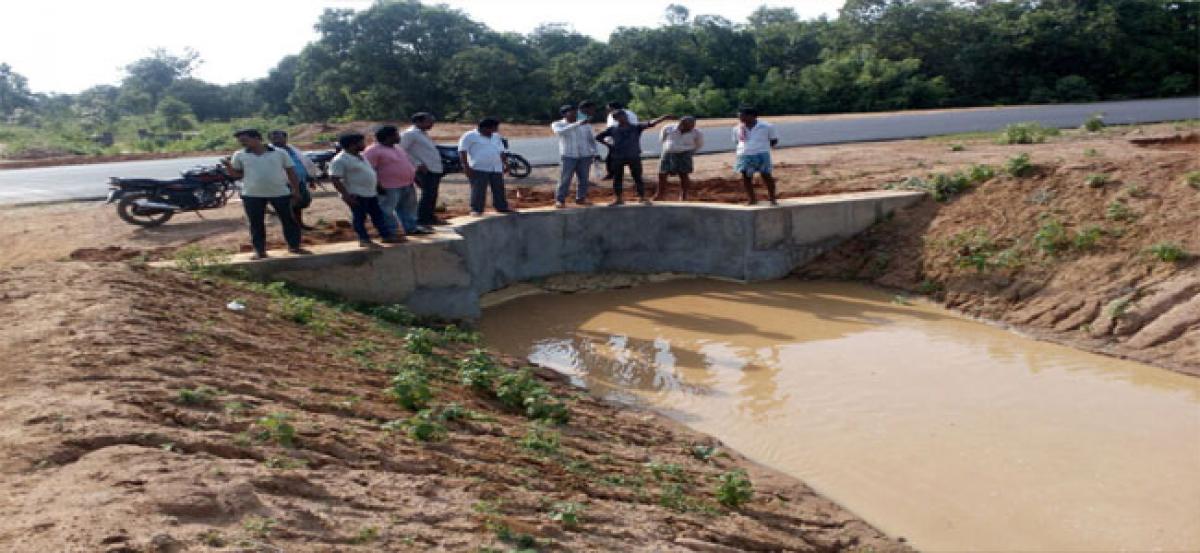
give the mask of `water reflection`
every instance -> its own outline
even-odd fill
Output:
[[[853,285],[782,282],[747,286],[707,281],[679,281],[605,293],[527,297],[487,310],[482,326],[490,345],[571,375],[575,381],[625,401],[641,401],[807,482],[889,532],[906,536],[920,549],[1089,550],[1200,549],[1200,380],[1034,341],[956,317],[934,307],[893,305],[888,295]]]

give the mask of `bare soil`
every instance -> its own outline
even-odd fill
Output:
[[[788,551],[908,550],[800,483],[754,465],[728,450],[705,461],[691,453],[694,445],[721,445],[641,409],[609,404],[569,386],[551,370],[537,370],[537,378],[570,406],[571,423],[547,429],[560,437],[556,450],[539,452],[520,445],[533,427],[527,418],[461,386],[451,368],[471,345],[450,343],[436,349],[429,370],[437,406],[455,402],[475,415],[449,423],[445,441],[422,442],[380,425],[412,416],[385,393],[392,365],[406,360],[404,337],[362,315],[321,308],[322,327],[285,320],[278,299],[242,287],[124,263],[63,262],[0,272],[0,356],[4,385],[0,405],[0,550],[19,551],[402,551],[506,549],[530,538],[544,551]],[[755,488],[754,500],[736,509],[722,508],[714,499],[717,476],[738,467],[748,469]],[[273,439],[262,417],[282,417],[295,429],[294,440]],[[561,502],[578,504],[578,524],[565,524],[551,518]],[[234,298],[247,306],[242,312],[225,307]],[[501,359],[508,369],[519,367],[517,359]],[[199,397],[186,394],[203,386],[209,390]]]

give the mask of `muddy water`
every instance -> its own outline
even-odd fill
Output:
[[[797,477],[889,533],[925,550],[1200,550],[1200,379],[1035,341],[952,315],[932,305],[896,305],[890,295],[857,285],[785,281],[752,285],[688,280],[599,293],[526,296],[487,310],[481,325],[490,345],[564,372],[615,397],[644,402],[766,464]]]

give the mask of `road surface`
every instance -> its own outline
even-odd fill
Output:
[[[834,118],[793,121],[777,124],[781,147],[916,138],[948,134],[998,130],[1011,123],[1036,121],[1048,126],[1063,128],[1079,127],[1091,114],[1102,113],[1107,124],[1134,124],[1200,118],[1200,97],[1056,105],[1028,106],[898,113],[884,115],[864,114]],[[14,204],[103,198],[106,194],[108,177],[175,178],[184,169],[195,165],[215,162],[216,156],[8,170],[0,170],[0,204]],[[534,165],[552,165],[558,162],[557,142],[553,137],[511,140],[512,150],[523,155]],[[733,142],[729,128],[707,128],[705,132],[705,153],[732,151]],[[646,155],[658,154],[657,133],[649,131],[642,139]]]

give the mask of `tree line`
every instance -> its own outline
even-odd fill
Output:
[[[955,106],[1083,101],[1195,94],[1200,76],[1200,2],[1153,0],[848,0],[836,18],[800,19],[793,9],[760,7],[745,21],[735,23],[717,15],[691,14],[685,6],[671,5],[658,27],[618,27],[604,43],[579,33],[566,24],[546,23],[527,34],[498,32],[454,9],[407,0],[380,0],[366,10],[328,9],[315,24],[320,37],[295,55],[285,56],[263,79],[226,85],[208,83],[191,76],[199,60],[194,52],[175,53],[159,50],[126,66],[120,85],[99,85],[73,95],[33,95],[23,77],[0,63],[0,121],[31,126],[51,117],[69,117],[94,132],[112,127],[125,116],[137,116],[167,130],[187,130],[198,122],[254,116],[281,116],[295,122],[338,120],[399,120],[416,111],[429,111],[449,120],[471,120],[487,115],[517,122],[544,122],[555,118],[557,105],[582,100],[623,101],[640,114],[687,113],[699,116],[728,116],[740,104],[755,104],[763,114],[848,112]]]

